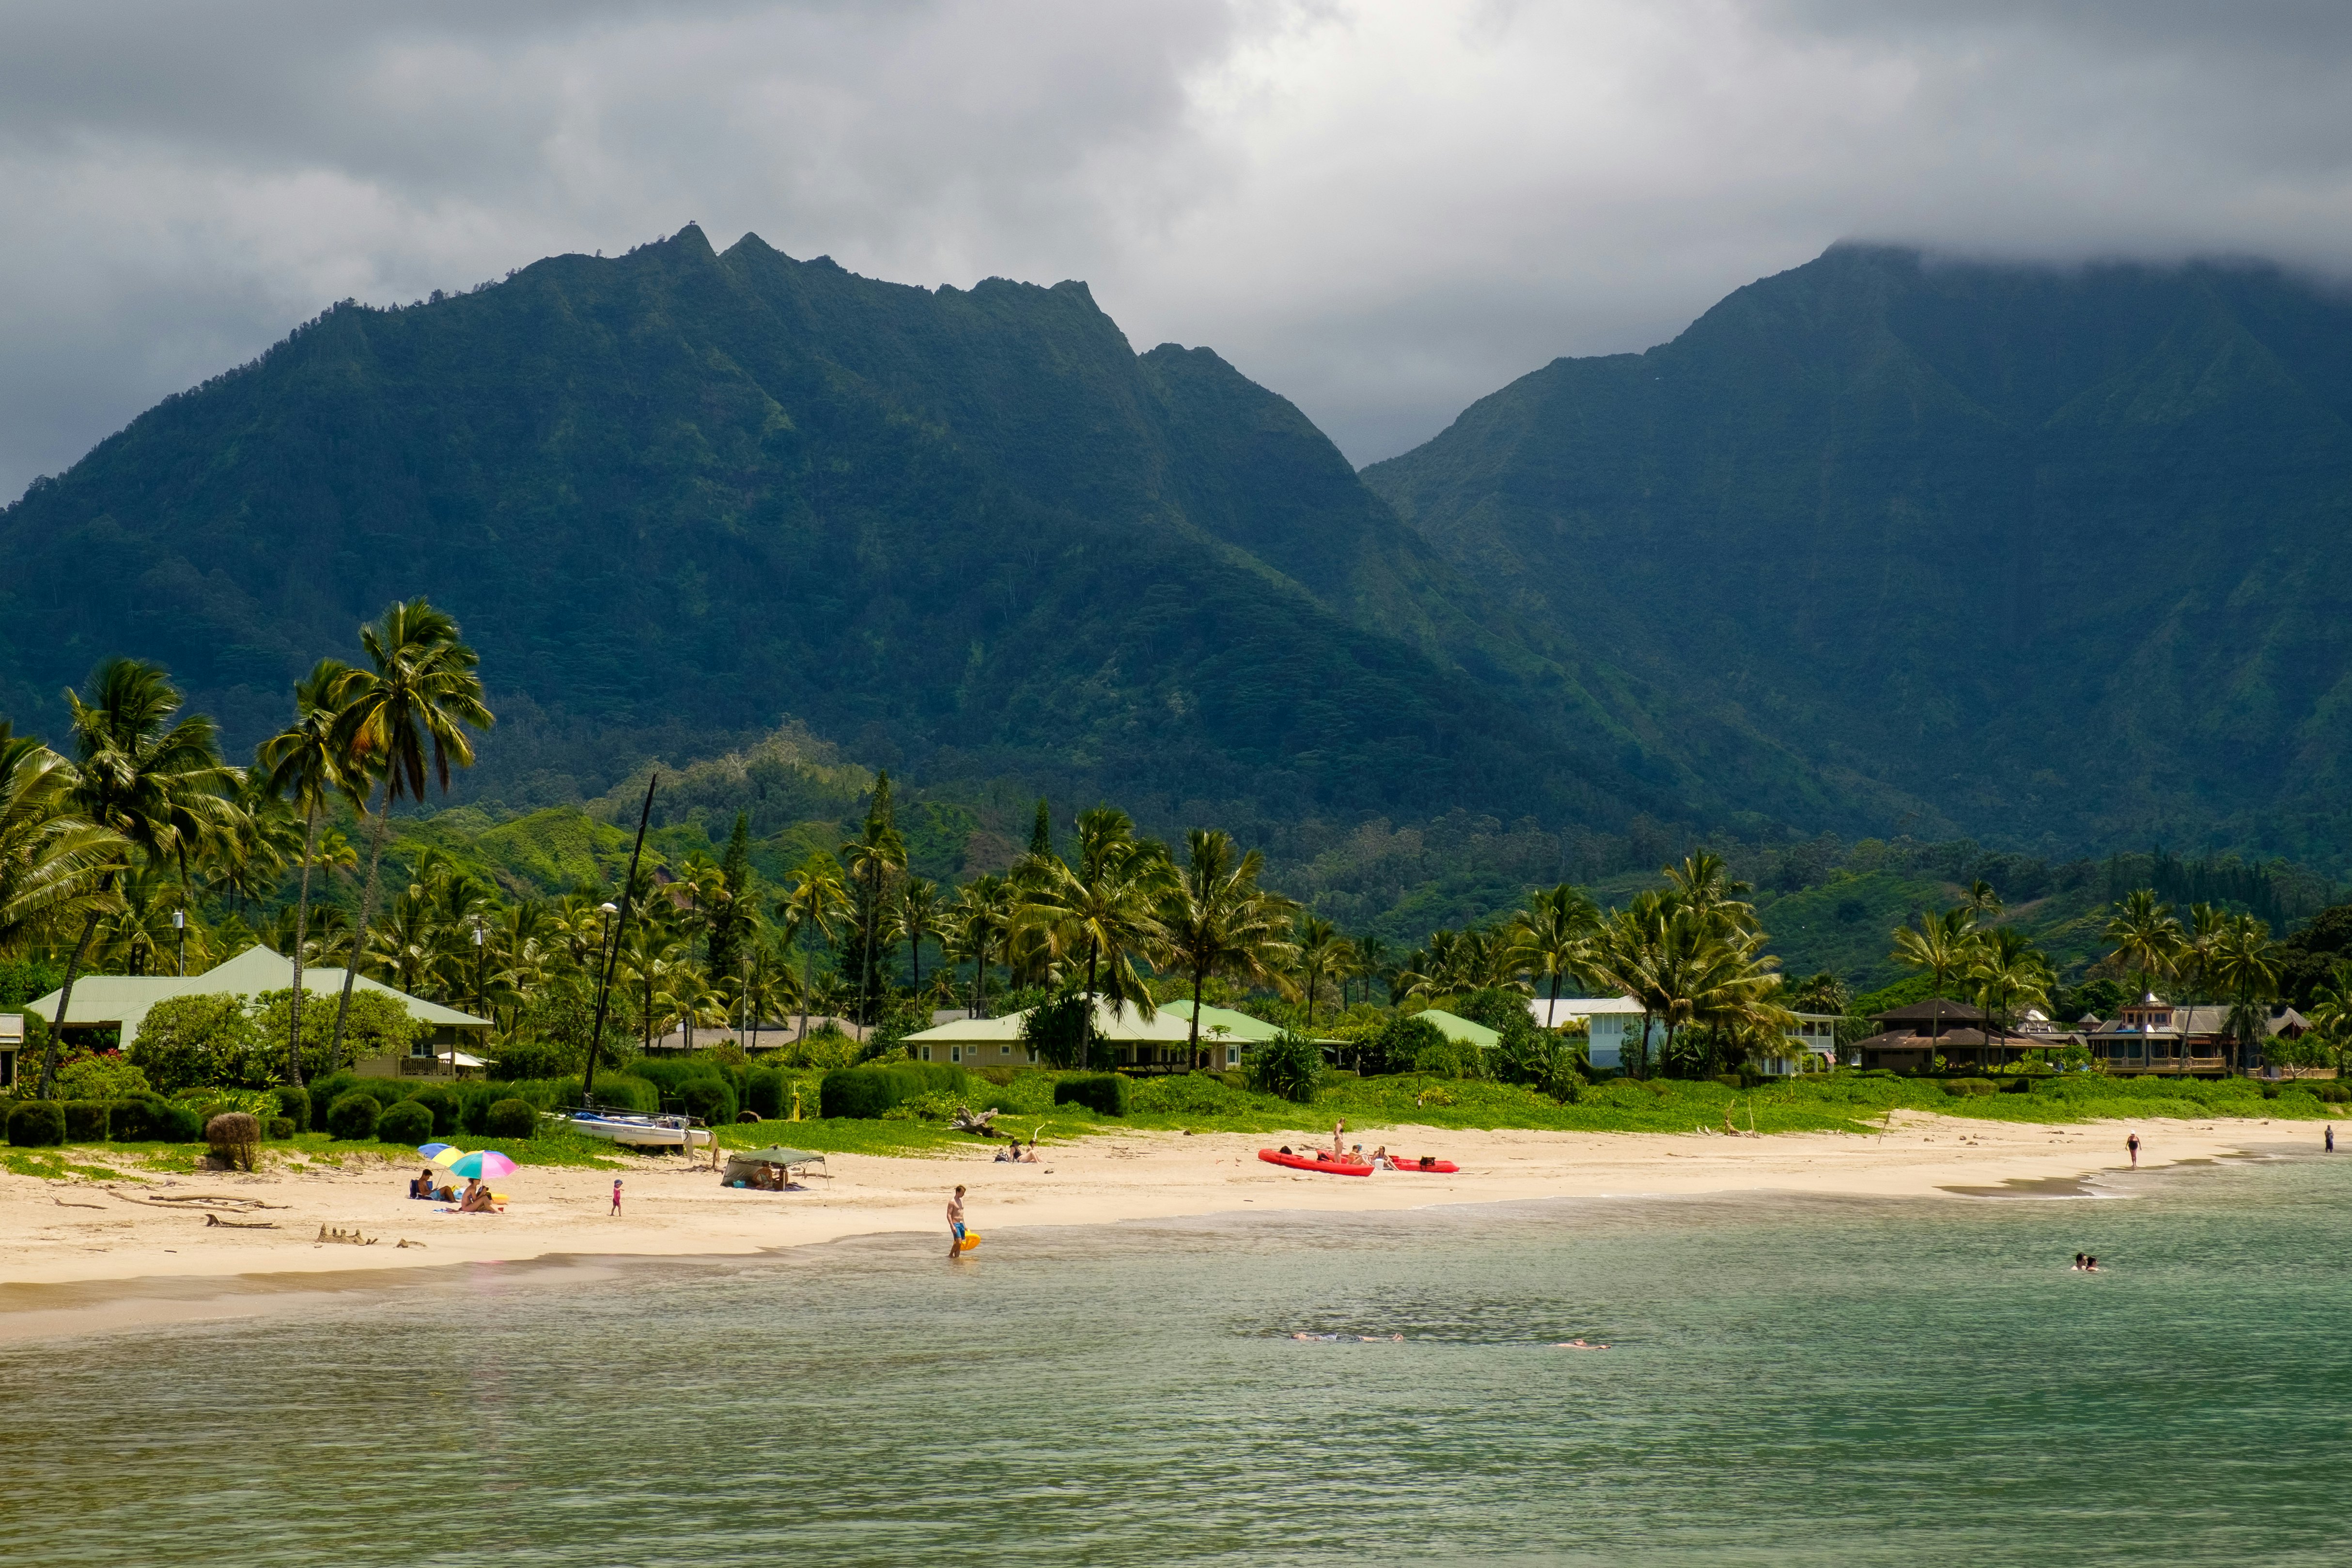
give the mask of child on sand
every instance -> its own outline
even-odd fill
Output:
[[[615,1177],[613,1183],[611,1204],[608,1217],[619,1217],[622,1213],[623,1182],[621,1178]]]

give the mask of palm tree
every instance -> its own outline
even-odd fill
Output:
[[[376,625],[362,628],[361,638],[373,669],[352,672],[341,691],[344,704],[332,733],[347,759],[341,767],[346,779],[377,781],[378,804],[354,948],[362,955],[377,894],[380,863],[392,803],[403,798],[423,800],[427,768],[446,796],[451,767],[470,767],[475,756],[464,728],[488,729],[496,719],[484,704],[476,652],[457,641],[458,624],[423,599],[393,604]],[[340,1063],[356,967],[347,967],[328,1059],[330,1071]]]
[[[6,956],[69,926],[75,918],[110,913],[112,896],[101,891],[107,868],[117,862],[126,847],[118,833],[93,825],[72,810],[77,774],[64,758],[32,737],[16,737],[8,722],[0,719],[0,956]]]
[[[1397,999],[1392,982],[1397,967],[1391,960],[1390,946],[1376,936],[1365,935],[1355,939],[1355,946],[1361,974],[1369,979],[1376,978],[1391,988],[1391,1004]],[[1366,996],[1368,1002],[1371,997],[1368,982]]]
[[[1256,849],[1237,856],[1234,841],[1223,831],[1195,828],[1187,834],[1188,859],[1181,875],[1172,880],[1158,902],[1157,919],[1165,935],[1156,959],[1191,976],[1193,984],[1187,1061],[1200,1066],[1200,1014],[1206,980],[1213,976],[1228,977],[1249,984],[1290,988],[1281,971],[1297,954],[1288,940],[1289,902],[1257,887],[1265,861]]]
[[[891,935],[909,945],[912,967],[911,989],[919,997],[921,990],[920,966],[922,942],[939,936],[940,915],[937,884],[920,878],[910,878],[899,892],[892,915]]]
[[[907,844],[894,824],[891,789],[887,771],[877,773],[875,793],[859,837],[845,847],[842,854],[852,880],[859,889],[858,932],[860,936],[859,1023],[870,1026],[874,1021],[874,990],[879,976],[885,936],[885,893],[888,879],[907,869]]]
[[[1990,883],[1982,879],[1971,881],[1963,897],[1963,905],[1974,913],[1979,923],[1987,923],[2002,913],[2004,908],[2002,900]]]
[[[2150,997],[2149,976],[2167,971],[2175,961],[2184,936],[2170,905],[2159,904],[2152,889],[2135,890],[2115,905],[2104,935],[2117,946],[2115,957],[2136,967],[2138,977],[2135,1000]]]
[[[1975,984],[1979,1004],[2006,1034],[2018,1009],[2048,1003],[2047,989],[2053,977],[2047,962],[2022,933],[2009,925],[1984,932],[1968,977]]]
[[[1554,1025],[1562,978],[1580,976],[1601,924],[1599,910],[1591,899],[1572,884],[1562,883],[1549,890],[1539,890],[1528,895],[1528,908],[1513,918],[1517,945],[1528,962],[1550,978],[1546,1027]]]
[[[2250,1064],[2248,1058],[2260,1049],[2268,1033],[2268,1002],[2276,997],[2284,966],[2282,946],[2270,939],[2268,925],[2253,916],[2242,915],[2232,917],[2213,952],[2212,976],[2231,1001],[2226,1027],[2238,1045],[2240,1069]]]
[[[1895,931],[1893,959],[1903,966],[1927,973],[1931,978],[1931,993],[1939,1002],[1946,998],[1953,981],[1975,961],[1979,946],[1976,910],[1964,904],[1932,916],[1921,912],[1918,927],[1904,926]],[[1941,1006],[1937,1007],[1931,1019],[1931,1041],[1940,1037]]]
[[[1017,906],[1014,888],[1005,877],[985,873],[960,890],[955,908],[960,936],[975,965],[970,1017],[986,1017],[986,970],[992,948],[1007,943]]]
[[[1166,934],[1156,915],[1157,902],[1175,879],[1162,845],[1134,837],[1131,821],[1124,812],[1105,805],[1083,813],[1078,820],[1079,857],[1075,868],[1055,858],[1034,869],[1034,883],[1025,890],[1021,918],[1045,950],[1061,958],[1086,954],[1086,994],[1090,1002],[1082,1050],[1092,1057],[1093,1001],[1106,985],[1116,1006],[1134,1004],[1146,1020],[1156,1016],[1156,1009],[1133,961],[1165,944]]]
[[[798,870],[794,885],[776,907],[783,927],[782,942],[789,947],[811,933],[830,945],[840,919],[850,908],[837,863],[828,855],[818,853],[808,858]],[[798,1040],[805,1041],[811,990],[807,950],[803,945]]]
[[[1307,1027],[1310,1031],[1314,1026],[1314,1006],[1320,980],[1339,963],[1343,941],[1335,925],[1308,912],[1300,912],[1293,936],[1295,972],[1304,982]]]
[[[698,1022],[722,1024],[728,1016],[724,993],[712,985],[707,973],[688,957],[671,966],[656,1002],[667,1014],[678,1018],[684,1031],[683,1047],[690,1052],[694,1048],[694,1030]]]
[[[296,714],[294,724],[262,744],[257,757],[257,770],[268,795],[289,801],[304,821],[304,834],[292,948],[292,990],[289,998],[289,1082],[301,1085],[300,1055],[304,948],[307,939],[312,869],[317,861],[317,824],[331,796],[350,800],[355,812],[364,812],[363,785],[344,774],[348,753],[333,734],[346,687],[356,672],[340,661],[324,658],[295,686]]]
[[[103,663],[91,676],[89,699],[67,692],[77,758],[72,801],[81,818],[112,833],[124,848],[100,873],[99,891],[108,897],[86,905],[82,933],[68,960],[44,1057],[39,1097],[52,1097],[62,1032],[68,1018],[72,989],[100,922],[129,865],[126,852],[134,847],[152,863],[175,862],[191,843],[233,830],[235,808],[226,797],[239,783],[239,771],[220,762],[214,721],[203,716],[181,716],[182,698],[160,666],[119,657]]]
[[[1725,861],[1711,852],[1701,851],[1686,857],[1680,866],[1664,868],[1662,873],[1668,883],[1667,895],[1718,928],[1745,932],[1754,929],[1754,907],[1741,899],[1752,891],[1751,884],[1730,878]]]

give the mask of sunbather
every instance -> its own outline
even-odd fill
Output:
[[[411,1199],[432,1199],[436,1193],[435,1169],[429,1166],[423,1168],[417,1176],[412,1179],[408,1195]]]

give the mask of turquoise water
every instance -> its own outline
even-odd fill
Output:
[[[0,1346],[0,1524],[11,1563],[520,1564],[1372,1563],[2299,1563],[2337,1559],[2352,1382],[2345,1275],[2352,1159],[2228,1164],[2138,1177],[2127,1201],[1635,1200],[1450,1209],[1370,1220],[1285,1217],[1059,1231],[994,1231],[971,1261],[948,1265],[930,1236],[885,1238],[727,1263],[475,1269],[253,1320]],[[1407,1335],[1402,1343],[1297,1343],[1293,1332]],[[1605,1354],[1545,1348],[1575,1333],[1608,1340]],[[2107,1264],[2096,1277],[2064,1267],[2084,1248]]]

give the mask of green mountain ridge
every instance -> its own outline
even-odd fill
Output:
[[[1117,796],[1150,821],[1218,815],[1241,830],[1311,812],[1425,814],[1458,802],[1606,826],[1643,810],[1688,816],[1691,802],[1615,755],[1646,715],[1604,680],[1586,685],[1552,639],[1529,636],[1389,510],[1299,411],[1201,348],[1135,352],[1079,283],[909,288],[786,257],[750,235],[720,256],[692,228],[618,259],[555,256],[476,292],[403,309],[337,306],[252,364],[162,404],[1,514],[0,706],[27,729],[57,729],[60,691],[111,652],[160,658],[241,745],[282,723],[289,680],[393,598],[425,592],[462,620],[503,718],[468,791],[519,807],[596,796],[650,758],[708,757],[754,742],[789,715],[872,767],[915,765],[930,782],[1013,780],[1066,798]]]
[[[1812,263],[1738,290],[1671,342],[1643,353],[1557,361],[1475,404],[1424,447],[1364,470],[1366,481],[1465,573],[1511,586],[1517,615],[1604,647],[1635,679],[1817,765],[1822,824],[1877,821],[1927,837],[1964,835],[2042,853],[2167,845],[2293,854],[2340,871],[2352,849],[2342,796],[2352,735],[2352,654],[2342,633],[2352,600],[2352,298],[2265,267],[2101,267],[2074,269],[1933,263],[1910,251],[1841,246]]]

